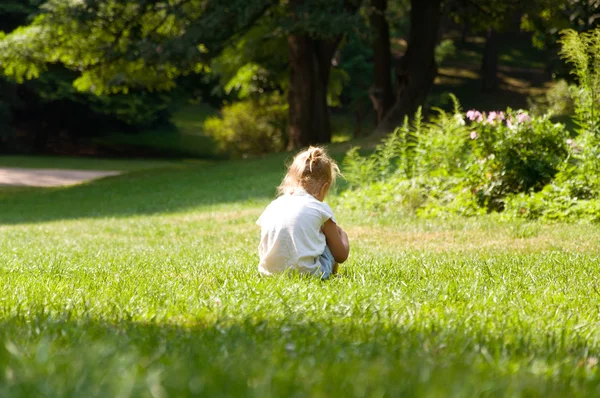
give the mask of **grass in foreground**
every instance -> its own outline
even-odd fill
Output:
[[[410,220],[333,209],[353,241],[351,257],[338,278],[325,282],[293,275],[264,279],[256,273],[258,230],[254,222],[271,197],[283,171],[282,155],[235,162],[143,171],[70,188],[8,193],[0,202],[0,282],[4,287],[0,300],[0,396],[321,396],[468,396],[472,395],[591,396],[600,393],[598,299],[600,236],[598,226],[499,223],[490,218],[443,221]]]

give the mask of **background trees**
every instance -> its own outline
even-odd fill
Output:
[[[33,0],[4,2],[0,10],[0,58],[0,69],[5,77],[1,80],[0,119],[5,133],[10,130],[30,131],[32,146],[38,150],[48,149],[48,140],[63,133],[75,137],[111,129],[134,130],[169,121],[169,103],[192,98],[223,108],[239,101],[248,102],[246,109],[266,108],[260,114],[260,120],[277,120],[277,129],[286,129],[282,146],[295,147],[331,141],[331,114],[333,105],[355,115],[357,133],[370,109],[378,132],[388,132],[426,103],[437,75],[436,51],[443,39],[458,42],[470,36],[484,37],[480,70],[481,90],[493,92],[498,86],[499,35],[522,28],[529,31],[532,39],[553,53],[552,42],[558,29],[573,24],[584,30],[595,24],[598,6],[593,0],[537,1],[530,2],[467,0],[236,0],[225,2],[206,0],[139,0],[124,2],[113,0]],[[281,122],[281,107],[270,107],[275,103],[286,107],[287,121]],[[34,115],[38,123],[29,127],[27,115]]]

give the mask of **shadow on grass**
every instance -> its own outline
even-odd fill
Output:
[[[457,51],[440,65],[439,72],[435,82],[430,100],[430,104],[450,110],[451,104],[447,97],[446,93],[452,93],[456,95],[465,109],[494,110],[502,110],[510,107],[514,109],[524,109],[528,107],[527,98],[541,93],[547,90],[547,85],[551,78],[544,69],[547,63],[547,54],[533,47],[530,35],[506,33],[499,35],[498,88],[495,92],[482,93],[480,76],[481,68],[481,62],[484,46],[483,38],[472,37],[465,43],[457,42]]]
[[[252,199],[264,199],[273,197],[284,171],[284,163],[289,154],[280,154],[261,158],[224,162],[204,163],[200,165],[181,164],[159,169],[135,171],[121,176],[107,178],[80,185],[60,188],[0,189],[0,224],[13,224],[96,217],[118,217],[179,211],[200,206],[246,201]]]
[[[0,375],[0,395],[13,397],[54,396],[345,396],[568,396],[592,391],[598,387],[598,379],[589,375],[585,366],[576,366],[578,358],[586,356],[587,349],[584,341],[563,345],[558,341],[532,342],[530,336],[515,341],[482,333],[471,335],[463,331],[432,327],[424,330],[373,322],[366,324],[349,320],[321,322],[296,317],[262,320],[253,317],[234,320],[223,318],[183,326],[127,320],[103,321],[52,316],[33,312],[27,316],[7,319],[0,323],[0,365],[4,371]]]

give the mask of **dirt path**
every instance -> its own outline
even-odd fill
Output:
[[[108,176],[120,175],[120,171],[94,171],[88,170],[84,171],[76,170],[44,169],[8,168],[0,168],[0,186],[21,186],[44,187],[51,187],[72,185]]]

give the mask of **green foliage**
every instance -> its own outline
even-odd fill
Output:
[[[544,94],[536,97],[528,98],[528,103],[531,113],[537,116],[545,114],[560,116],[560,115],[571,116],[574,112],[575,106],[572,94],[573,89],[566,80],[560,79],[553,84]]]
[[[572,73],[577,77],[577,86],[571,86],[570,91],[573,96],[575,111],[574,120],[578,126],[576,137],[567,141],[569,155],[553,182],[537,193],[528,195],[520,195],[510,200],[508,206],[513,215],[528,218],[539,218],[551,220],[580,220],[594,222],[600,221],[599,213],[600,205],[600,57],[600,28],[591,32],[579,34],[571,30],[563,32],[561,54],[573,67]]]
[[[408,120],[385,139],[369,157],[361,157],[356,148],[350,151],[343,163],[343,172],[352,190],[342,194],[343,202],[352,208],[363,207],[389,211],[402,211],[407,214],[429,217],[438,217],[446,215],[475,215],[495,210],[502,210],[507,196],[521,192],[538,191],[551,181],[562,168],[569,156],[567,133],[563,125],[554,123],[546,116],[533,118],[523,111],[514,111],[482,113],[474,110],[467,112],[468,124],[456,98],[452,96],[454,107],[453,113],[437,109],[437,114],[425,124],[419,111],[410,126]]]
[[[456,216],[472,216],[485,214],[486,210],[479,205],[478,199],[461,179],[444,177],[416,177],[409,179],[402,179],[395,175],[385,180],[372,183],[354,189],[341,192],[339,198],[334,199],[334,204],[353,211],[365,210],[385,214],[393,214],[411,217],[416,216],[426,218],[446,218]],[[344,176],[350,173],[344,168]]]
[[[455,56],[456,52],[456,47],[453,40],[449,39],[444,39],[435,47],[435,51],[434,55],[436,64],[439,65],[447,58]]]
[[[270,95],[236,102],[223,108],[220,117],[209,117],[204,124],[204,130],[207,135],[214,139],[221,150],[237,156],[249,154],[260,154],[281,151],[287,146],[287,122],[288,118],[287,107],[279,94],[274,93]]]
[[[454,113],[448,113],[439,109],[436,116],[424,124],[420,108],[411,125],[406,117],[404,124],[385,138],[372,154],[367,157],[360,156],[357,148],[353,148],[347,155],[342,164],[342,170],[352,190],[341,193],[341,204],[350,208],[365,208],[387,212],[391,211],[411,215],[430,217],[438,217],[442,208],[448,213],[468,215],[481,214],[475,196],[471,194],[465,181],[455,177],[468,165],[468,133],[457,99],[452,96],[455,106]]]
[[[42,14],[38,16],[30,26],[19,28],[8,36],[0,38],[0,56],[4,73],[19,81],[36,77],[52,63],[60,63],[70,69],[81,71],[81,75],[74,83],[79,90],[100,93],[128,92],[130,88],[164,90],[173,89],[176,78],[191,73],[200,73],[207,70],[208,61],[222,49],[227,41],[238,32],[243,31],[269,7],[269,2],[262,0],[230,2],[226,5],[219,2],[181,1],[166,3],[137,1],[129,2],[92,0],[84,2],[67,2],[52,0],[45,3]]]
[[[127,124],[138,128],[149,127],[157,124],[164,123],[168,120],[169,112],[169,105],[172,98],[168,95],[142,91],[128,94],[129,95],[117,94],[111,96],[89,97],[87,99],[92,110],[99,113],[114,117],[118,120]]]
[[[285,6],[280,8],[275,11],[284,12],[284,16],[281,19],[281,25],[287,33],[296,34],[307,34],[312,38],[331,39],[344,34],[356,26],[361,23],[361,17],[353,11],[362,3],[358,0],[305,0],[303,1],[287,1],[279,3]]]
[[[562,32],[562,37],[560,42],[562,46],[560,54],[573,67],[571,73],[577,77],[577,87],[571,91],[575,101],[575,121],[581,129],[580,133],[590,133],[600,140],[600,28],[586,33],[578,33],[571,29]]]
[[[600,146],[593,140],[589,134],[583,134],[573,139],[568,140],[569,157],[552,183],[548,185],[540,192],[528,195],[522,194],[510,199],[507,206],[511,214],[518,217],[531,218],[540,218],[548,220],[577,220],[595,222],[600,221],[598,210],[600,206]]]
[[[536,0],[532,3],[533,7],[526,9],[522,16],[521,23],[521,29],[525,31],[532,32],[532,41],[535,47],[542,49],[555,49],[557,46],[558,34],[561,30],[569,28],[573,29],[579,32],[584,32],[598,27],[600,12],[597,0],[564,0],[560,1],[546,0]]]
[[[284,38],[291,33],[306,34],[314,38],[330,39],[346,32],[356,17],[352,11],[346,8],[343,0],[330,1],[312,0],[299,5],[262,0],[208,1],[192,1],[182,0],[165,3],[161,2],[101,0],[75,1],[48,0],[43,7],[43,13],[35,18],[31,25],[19,28],[9,35],[0,36],[0,69],[7,75],[20,82],[38,77],[50,64],[59,63],[72,70],[80,71],[81,75],[74,83],[77,90],[97,93],[126,93],[131,89],[169,90],[173,88],[178,78],[185,75],[207,73],[212,60],[233,42],[238,42],[223,54],[223,62],[236,57],[236,49],[242,48],[243,64],[234,62],[236,73],[231,73],[222,61],[220,69],[232,80],[240,67],[250,62],[269,67],[246,56],[249,51],[257,51],[256,57],[268,60],[269,50],[286,44]],[[277,56],[268,62],[276,63],[281,57]],[[268,44],[261,49],[258,45],[259,41]],[[286,52],[274,51],[285,56]]]
[[[131,90],[127,94],[121,93],[98,96],[90,93],[80,92],[72,85],[78,74],[59,66],[54,66],[44,73],[35,81],[25,83],[38,98],[43,107],[53,103],[67,102],[81,104],[90,111],[81,116],[81,120],[77,123],[81,126],[86,124],[85,118],[92,114],[105,115],[107,120],[113,119],[134,127],[146,127],[165,122],[168,118],[168,107],[171,101],[171,95],[160,92],[150,92],[146,90]],[[77,115],[71,115],[71,119],[77,119]]]
[[[285,37],[272,18],[265,18],[259,22],[225,48],[219,55],[210,62],[210,74],[218,77],[220,85],[225,93],[234,95],[241,99],[253,97],[276,90],[287,88],[288,73],[287,42]]]
[[[368,95],[369,88],[372,83],[373,68],[372,61],[373,53],[372,42],[372,37],[368,34],[369,30],[365,23],[362,20],[359,26],[348,33],[340,46],[339,57],[339,64],[333,70],[334,75],[338,70],[344,71],[346,74],[343,81],[343,89],[341,93],[341,101],[348,105],[351,109],[360,111],[370,106]]]
[[[360,147],[353,147],[347,152],[343,162],[344,177],[351,188],[355,188],[366,185],[374,181],[377,175],[376,159],[372,156],[366,157],[361,156],[359,152]]]
[[[3,51],[0,58],[5,57],[0,67],[7,77],[0,81],[0,106],[3,110],[0,125],[4,135],[3,150],[18,151],[31,151],[33,143],[42,130],[46,130],[50,136],[59,132],[68,133],[69,139],[97,134],[103,134],[116,130],[130,131],[166,123],[169,115],[168,107],[171,96],[142,89],[134,89],[124,93],[99,96],[92,94],[93,90],[78,91],[75,86],[81,83],[83,77],[79,71],[70,70],[59,63],[45,63],[35,57],[44,57],[41,53],[35,53],[39,49],[36,45],[47,45],[36,41],[61,33],[60,29],[50,32],[38,26],[19,27],[9,35],[0,34],[3,38],[0,42]],[[6,20],[18,20],[23,23],[37,13],[36,8],[39,1],[31,1],[26,4],[22,2],[17,7],[11,2],[0,7],[0,24]],[[20,130],[20,135],[7,137],[8,131]],[[40,37],[31,37],[32,32],[39,32]],[[45,19],[42,14],[35,21]],[[36,80],[25,80],[34,76]]]
[[[552,122],[548,116],[532,117],[522,111],[516,112],[509,109],[506,114],[493,112],[488,115],[484,114],[481,122],[475,121],[471,126],[475,133],[472,140],[473,151],[478,158],[477,166],[473,165],[479,172],[483,184],[480,190],[492,201],[500,199],[510,193],[525,192],[532,190],[540,190],[552,180],[567,158],[568,153],[567,146],[568,133],[562,124]]]
[[[600,202],[597,198],[581,200],[573,196],[571,190],[567,187],[554,183],[546,186],[542,191],[532,194],[520,194],[509,197],[506,204],[506,211],[508,215],[516,218],[537,219],[541,219],[547,221],[569,221],[590,222],[595,223],[600,222]]]

